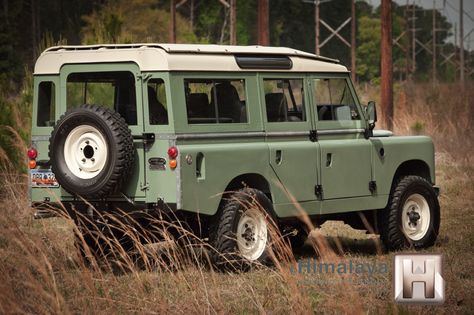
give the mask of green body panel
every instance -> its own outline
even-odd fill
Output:
[[[399,166],[406,161],[423,161],[429,168],[431,182],[434,186],[436,182],[435,175],[434,145],[430,137],[424,136],[397,136],[393,137],[389,137],[371,138],[372,150],[373,169],[374,177],[377,182],[377,192],[380,194],[389,194],[394,175]],[[384,156],[380,156],[380,149],[384,149]]]
[[[332,140],[322,139],[319,141],[320,151],[320,156],[321,184],[323,188],[323,200],[330,199],[348,198],[372,195],[369,189],[369,183],[372,179],[371,164],[371,143],[366,139],[356,139],[342,139]]]
[[[355,121],[318,121],[313,93],[313,78],[342,77],[347,80],[358,109],[362,113],[362,108],[347,74],[263,73],[242,72],[228,73],[167,72],[141,73],[137,65],[132,63],[114,64],[98,64],[64,65],[59,76],[35,76],[33,121],[37,118],[38,84],[42,81],[53,81],[56,86],[55,96],[56,104],[55,121],[66,111],[66,81],[69,74],[74,72],[101,71],[130,71],[135,75],[137,103],[137,126],[130,126],[133,135],[137,138],[145,133],[154,135],[154,141],[146,143],[141,139],[135,139],[136,155],[135,165],[122,191],[129,199],[154,204],[161,202],[176,204],[176,208],[213,216],[218,210],[222,195],[233,180],[249,175],[262,177],[268,185],[277,217],[292,217],[304,212],[313,215],[384,208],[387,203],[395,173],[402,163],[413,160],[422,161],[428,166],[432,183],[435,184],[433,143],[429,137],[373,137],[366,139],[363,135],[368,123],[365,118]],[[247,123],[217,124],[188,124],[184,86],[184,79],[238,79],[245,80]],[[285,78],[304,79],[305,121],[297,122],[267,122],[263,78]],[[147,81],[153,78],[164,80],[169,125],[149,125],[149,118]],[[53,127],[37,127],[33,123],[32,142],[39,152],[38,159],[48,159],[48,141]],[[74,198],[60,188],[32,188],[31,194],[32,201],[57,200],[65,201]],[[177,169],[170,169],[167,149],[175,145],[179,151]],[[166,160],[165,166],[158,168],[152,166],[150,159]],[[317,141],[309,137],[310,131],[317,131]],[[376,183],[376,189],[372,192],[368,186],[371,181]],[[322,186],[322,194],[316,194],[316,186]],[[123,200],[123,196],[113,196],[109,199]],[[384,155],[380,153],[383,147]]]
[[[234,142],[230,143],[226,142],[210,144],[178,144],[178,148],[180,152],[180,190],[181,196],[178,200],[178,207],[188,210],[197,211],[204,214],[213,214],[217,211],[222,195],[226,190],[227,185],[235,178],[244,174],[258,174],[264,177],[270,185],[272,194],[273,201],[277,204],[281,202],[288,202],[287,196],[283,190],[273,172],[268,164],[268,148],[264,141],[244,142]],[[197,172],[198,164],[196,160],[199,153],[203,156],[201,167],[201,171]],[[187,164],[186,157],[191,156],[193,164]]]

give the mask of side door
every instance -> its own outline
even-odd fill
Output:
[[[264,106],[264,126],[266,133],[266,140],[269,150],[269,159],[271,167],[277,176],[287,195],[285,200],[273,200],[279,208],[278,202],[290,204],[287,209],[279,212],[292,211],[291,205],[294,200],[300,203],[316,200],[315,191],[315,185],[317,181],[317,166],[319,162],[319,155],[315,149],[318,145],[310,139],[310,133],[313,128],[311,120],[310,109],[307,103],[309,98],[306,86],[306,79],[304,75],[294,74],[261,74],[260,81],[261,102]],[[309,213],[314,212],[310,209],[304,209]],[[318,209],[313,209],[315,214]]]
[[[370,185],[371,177],[371,143],[364,136],[364,132],[366,123],[358,100],[348,74],[319,75],[313,76],[311,81],[313,108],[318,140],[320,147],[320,162],[319,166],[320,172],[320,185],[319,189],[323,200],[359,197],[371,195]],[[352,209],[336,209],[340,211],[347,211]],[[325,209],[323,204],[323,211],[333,211]]]

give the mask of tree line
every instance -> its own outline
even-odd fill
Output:
[[[26,142],[28,135],[32,89],[31,74],[36,58],[46,47],[58,44],[126,43],[135,42],[167,42],[170,24],[170,0],[2,0],[0,12],[0,126],[12,126]],[[409,27],[408,12],[414,12],[416,19],[416,39],[428,45],[432,37],[432,10],[426,10],[418,6],[413,7],[401,6],[392,2],[393,38],[398,39],[398,45],[393,45],[393,62],[395,79],[405,79],[409,77],[419,81],[430,80],[432,59],[428,50],[421,49],[416,56],[416,68],[414,72],[408,54],[412,40],[410,32],[403,34]],[[176,42],[181,43],[207,43],[228,44],[230,40],[229,27],[229,9],[218,0],[190,0],[186,1],[174,1],[179,4],[176,13]],[[314,5],[300,0],[269,0],[269,16],[270,44],[274,46],[286,46],[314,53],[315,41],[314,16]],[[380,8],[363,1],[356,1],[356,33],[357,81],[378,83],[380,76]],[[237,0],[236,39],[238,45],[255,45],[258,40],[257,16],[258,0]],[[335,29],[351,15],[351,0],[334,0],[320,4],[320,18]],[[436,43],[440,54],[448,55],[460,49],[446,40],[452,35],[452,26],[440,12],[436,11],[437,28]],[[350,66],[350,49],[334,36],[321,50],[320,54],[340,60],[342,64]],[[0,134],[0,156],[9,156],[12,161],[22,161],[10,148],[11,135],[2,127]],[[439,61],[437,68],[439,81],[451,81],[457,78],[457,69],[452,63]],[[340,30],[340,35],[350,41],[351,30],[349,24]],[[326,27],[320,27],[321,41],[332,34]]]

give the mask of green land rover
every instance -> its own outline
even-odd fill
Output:
[[[298,231],[291,236],[305,235],[305,227],[300,219],[303,214],[318,225],[327,220],[342,220],[355,228],[374,229],[388,249],[428,247],[434,243],[439,229],[440,211],[435,183],[434,147],[430,138],[423,136],[393,136],[390,131],[375,130],[376,114],[374,102],[364,106],[359,103],[348,69],[335,60],[288,48],[237,46],[163,44],[130,44],[124,45],[63,46],[49,48],[41,54],[35,65],[32,140],[29,156],[31,202],[38,217],[45,217],[47,208],[65,209],[73,218],[86,217],[95,224],[106,227],[108,223],[101,219],[101,213],[125,213],[148,230],[154,229],[142,215],[177,218],[214,249],[217,254],[209,256],[216,265],[225,267],[239,260],[247,265],[267,262],[272,242],[270,227],[282,231]],[[81,237],[93,251],[100,245],[85,232]]]

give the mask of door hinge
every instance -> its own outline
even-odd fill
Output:
[[[318,140],[318,135],[316,130],[311,130],[309,134],[309,137],[310,141],[315,142]]]
[[[150,187],[148,182],[144,182],[146,183],[140,183],[140,189],[141,191],[145,191],[149,190]]]
[[[369,189],[371,193],[374,193],[376,190],[377,186],[376,181],[370,181],[369,184]]]
[[[323,193],[323,189],[322,185],[315,185],[315,194],[321,201],[322,199]]]
[[[153,133],[144,133],[141,135],[137,135],[133,136],[133,138],[138,140],[142,140],[145,145],[145,147],[152,145],[155,141],[155,134]]]

